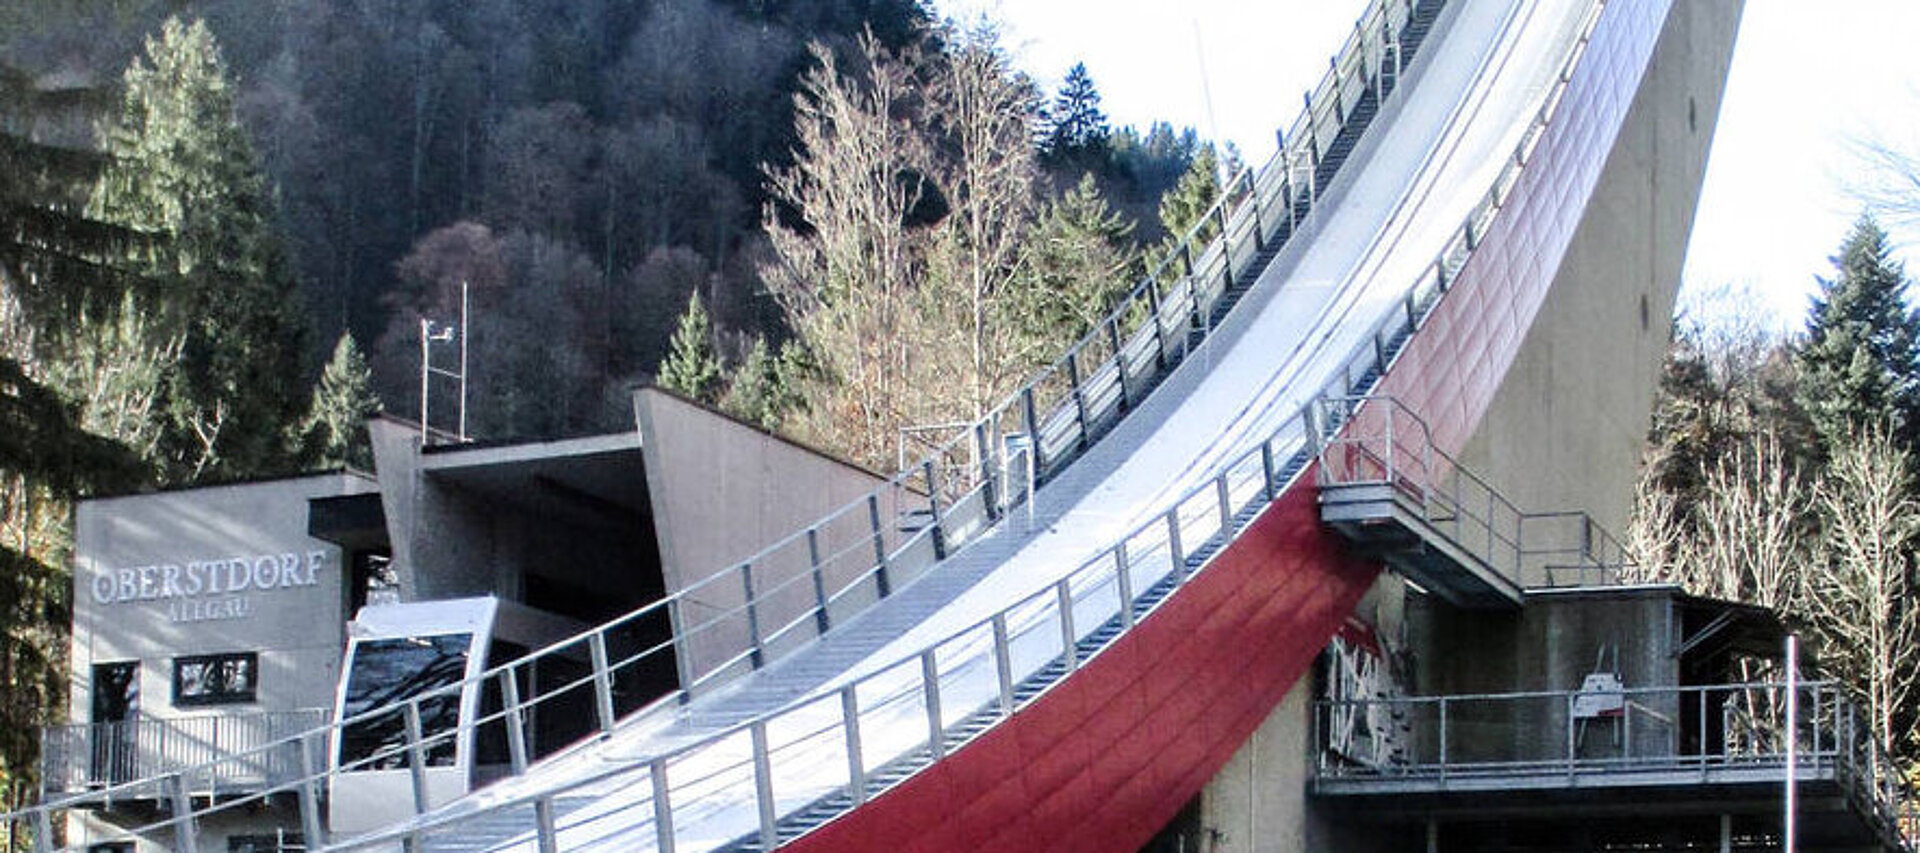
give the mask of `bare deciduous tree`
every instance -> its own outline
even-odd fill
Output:
[[[1920,544],[1920,507],[1911,496],[1908,453],[1876,430],[1835,453],[1817,496],[1818,511],[1825,528],[1822,568],[1809,577],[1804,609],[1828,665],[1852,683],[1862,699],[1882,749],[1904,748],[1915,733],[1913,715],[1908,712],[1920,683],[1916,654],[1920,649],[1920,610],[1915,610],[1913,549]]]

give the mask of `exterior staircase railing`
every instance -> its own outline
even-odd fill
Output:
[[[1318,794],[1417,794],[1453,790],[1529,789],[1644,785],[1669,795],[1688,786],[1739,782],[1781,784],[1788,763],[1785,684],[1780,681],[1618,689],[1618,713],[1597,716],[1580,708],[1592,695],[1580,690],[1471,694],[1318,701],[1315,716],[1316,761],[1312,787]],[[1877,746],[1857,707],[1837,683],[1812,680],[1795,686],[1799,710],[1793,731],[1795,772],[1801,779],[1830,778],[1890,848],[1910,849],[1897,826],[1908,799],[1895,764]],[[1401,741],[1394,749],[1353,755],[1341,748],[1341,739],[1361,720],[1390,721]]]
[[[1184,357],[1222,303],[1219,296],[1297,228],[1340,163],[1324,157],[1363,101],[1394,87],[1418,42],[1404,27],[1429,26],[1442,0],[1375,0],[1313,94],[1285,145],[1257,175],[1242,173],[1187,240],[1222,233],[1201,252],[1179,252],[1180,271],[1164,262],[1101,326],[941,453],[979,459],[975,478],[959,483],[939,479],[935,457],[749,560],[674,596],[476,677],[261,748],[295,749],[309,771],[275,790],[194,807],[185,792],[202,766],[117,785],[86,798],[155,793],[178,805],[172,814],[126,829],[127,836],[173,833],[178,849],[192,851],[197,821],[222,811],[256,807],[270,795],[295,796],[310,847],[347,850],[404,843],[416,850],[462,827],[502,817],[532,849],[565,850],[567,833],[604,834],[605,825],[633,819],[661,849],[762,849],[807,829],[805,815],[836,811],[835,795],[855,806],[960,745],[1073,671],[1178,588],[1307,466],[1326,438],[1305,408],[1212,479],[1080,569],[954,637],[837,691],[808,699],[690,744],[571,780],[562,788],[489,796],[487,806],[430,813],[407,825],[327,844],[320,810],[328,742],[341,728],[393,717],[420,719],[420,704],[491,682],[499,687],[503,707],[466,725],[504,729],[516,777],[542,757],[529,753],[524,722],[541,704],[590,693],[600,735],[610,735],[627,715],[683,704],[692,691],[757,666],[821,634],[962,545],[1031,495],[1002,478],[1010,436],[1040,436],[1024,452],[1043,483],[1118,420],[1100,406],[1125,408],[1146,393],[1144,366]],[[1330,397],[1362,396],[1372,389],[1476,248],[1551,117],[1601,8],[1597,1],[1556,83],[1493,185],[1440,252],[1322,390]],[[746,641],[725,666],[682,680],[683,689],[640,708],[624,709],[614,689],[623,671],[673,649],[672,642],[637,649],[624,641],[635,625],[664,611],[673,616],[678,641],[701,631],[733,631]],[[584,675],[532,697],[518,694],[523,670],[556,656],[593,662]],[[716,837],[695,827],[728,811],[714,803],[733,790],[751,790],[755,805],[745,838]],[[408,725],[406,742],[342,768],[381,766],[456,739],[460,731],[425,732]],[[0,818],[33,826],[37,850],[52,851],[51,815],[83,800],[66,797]],[[882,502],[903,507],[909,499],[926,502],[935,522],[901,538],[881,518]],[[810,570],[777,588],[754,586],[754,566],[784,557]],[[690,624],[686,611],[696,595],[724,586],[742,591],[712,615]],[[926,718],[921,735],[875,725],[876,715],[904,710]],[[762,609],[780,597],[810,599],[796,618],[778,622]],[[818,786],[805,780],[829,765],[847,768],[838,785]],[[632,792],[619,809],[604,805],[615,790]]]

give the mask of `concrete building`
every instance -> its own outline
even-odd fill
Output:
[[[875,488],[882,478],[659,390],[637,389],[632,431],[556,441],[423,446],[418,426],[385,418],[370,423],[378,473],[346,472],[85,500],[77,508],[70,724],[45,731],[42,770],[46,800],[76,799],[69,841],[102,836],[101,853],[143,848],[114,829],[165,817],[175,793],[159,785],[97,797],[114,786],[237,755],[187,782],[192,803],[243,802],[199,821],[200,843],[238,852],[300,848],[304,830],[290,795],[258,796],[328,761],[280,741],[327,724],[349,694],[350,646],[422,631],[423,620],[447,620],[433,631],[479,637],[476,649],[457,651],[476,672],[493,657],[523,653],[679,591],[727,612],[739,588],[710,582],[712,574]],[[623,673],[618,710],[627,712],[724,666],[745,649],[735,631],[713,630],[695,637],[649,668]],[[463,745],[437,798],[452,798],[489,778],[485,744]],[[631,626],[627,649],[674,643],[674,627],[665,611]],[[586,732],[555,712],[541,747],[554,750]],[[335,814],[375,815],[383,801],[377,785],[358,802],[339,794]],[[778,566],[767,566],[766,583],[790,582]]]

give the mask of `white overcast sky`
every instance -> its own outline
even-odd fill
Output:
[[[1772,315],[1759,320],[1799,327],[1816,277],[1831,272],[1829,259],[1862,207],[1846,188],[1866,180],[1853,141],[1878,138],[1920,154],[1920,53],[1910,41],[1920,30],[1920,2],[1909,0],[1748,0],[1684,276],[1687,291],[1695,296],[1729,288],[1758,297],[1716,302],[1747,305]],[[1261,163],[1274,151],[1274,129],[1298,114],[1302,92],[1316,82],[1365,3],[1358,0],[938,0],[942,13],[966,20],[983,13],[1001,22],[1018,63],[1051,91],[1075,60],[1087,63],[1113,124],[1142,126],[1156,119],[1194,127],[1204,136],[1236,141],[1249,162]],[[1920,270],[1920,233],[1894,232],[1913,274]]]

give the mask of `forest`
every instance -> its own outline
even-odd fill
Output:
[[[453,385],[419,399],[420,356],[466,315],[468,437],[493,441],[631,429],[628,388],[651,381],[875,468],[889,468],[908,427],[969,417],[1063,349],[1143,272],[1145,260],[1207,212],[1236,157],[1185,129],[1109,127],[1093,80],[1077,66],[1058,92],[1043,92],[1011,62],[990,22],[946,22],[918,0],[298,0],[52,4],[9,0],[0,6],[0,235],[0,617],[7,631],[0,649],[0,777],[30,782],[35,730],[64,709],[70,506],[76,497],[370,464],[361,423],[376,411],[414,420],[429,401],[434,429],[453,431]]]

